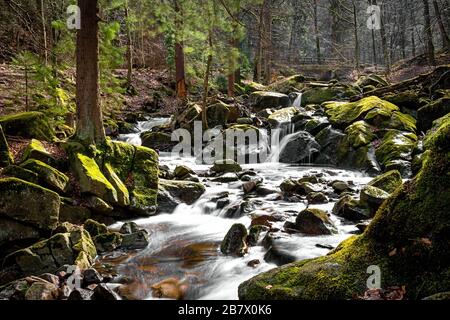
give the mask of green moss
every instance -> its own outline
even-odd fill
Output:
[[[96,221],[91,219],[88,219],[84,224],[84,229],[90,233],[91,237],[95,237],[98,235],[103,234],[108,232],[108,230],[107,226]]]
[[[310,104],[321,104],[328,101],[335,100],[344,94],[345,90],[343,88],[329,87],[318,87],[316,88],[308,89],[303,93],[302,100],[302,106]]]
[[[403,184],[402,177],[399,171],[395,170],[394,170],[387,172],[377,177],[368,183],[369,186],[372,186],[380,189],[385,191],[389,193],[392,193]]]
[[[364,121],[359,121],[354,123],[347,128],[345,132],[348,136],[348,141],[350,145],[354,148],[358,148],[362,146],[366,146],[376,139],[376,135],[373,133],[373,129]]]
[[[13,177],[35,184],[39,184],[39,178],[37,173],[26,169],[19,166],[11,165],[2,170],[2,174],[8,177]]]
[[[117,191],[118,199],[118,204],[125,207],[129,205],[130,203],[130,198],[128,190],[124,183],[121,180],[112,167],[108,162],[104,166],[104,170],[105,176],[115,189]]]
[[[384,136],[382,142],[376,150],[376,155],[377,159],[382,166],[386,167],[389,162],[396,160],[412,160],[411,157],[412,152],[417,142],[417,136],[412,133],[401,132],[396,130],[389,130]]]
[[[75,256],[77,256],[83,252],[85,253],[90,265],[93,263],[97,255],[97,251],[91,236],[88,231],[81,228],[76,228],[78,229],[70,233],[70,238],[72,246]]]
[[[56,169],[38,160],[30,159],[20,165],[23,168],[29,170],[33,172],[37,173],[39,180],[43,182],[47,186],[51,189],[55,191],[64,193],[66,190],[68,185],[69,179],[67,176]]]
[[[381,100],[377,97],[373,96],[362,99],[356,102],[349,103],[333,102],[324,104],[326,114],[333,125],[339,128],[345,129],[354,122],[365,119],[371,124],[374,124],[374,118],[381,116],[384,118],[388,118],[392,115],[394,111],[399,111],[398,107],[386,101]]]
[[[87,193],[95,195],[108,202],[115,203],[119,202],[116,190],[103,174],[95,160],[77,152],[72,158],[71,165],[80,185],[80,191],[83,193]]]
[[[0,117],[0,124],[3,128],[4,132],[8,135],[19,136],[26,138],[34,138],[39,140],[50,141],[55,140],[55,135],[54,131],[49,124],[43,113],[37,112],[25,112],[21,113]]]
[[[288,94],[292,92],[298,91],[304,88],[304,83],[306,79],[303,75],[295,75],[288,77],[277,81],[270,85],[268,89],[271,91],[276,92],[285,93],[283,94]],[[260,91],[265,91],[263,90],[257,90]]]
[[[24,222],[45,230],[50,230],[56,228],[59,216],[60,198],[58,194],[54,192],[34,184],[15,178],[0,179],[0,216],[5,216],[18,221]]]
[[[46,150],[43,144],[39,141],[35,139],[32,139],[26,148],[23,154],[22,160],[23,162],[29,159],[35,159],[43,162],[49,165],[52,165],[56,163],[56,161],[52,155]]]

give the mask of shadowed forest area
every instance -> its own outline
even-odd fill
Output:
[[[450,0],[66,0],[0,0],[0,262],[0,300],[449,300],[450,295]]]

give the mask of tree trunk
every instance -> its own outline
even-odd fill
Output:
[[[81,29],[77,31],[77,42],[76,57],[77,73],[76,90],[77,112],[77,120],[76,137],[85,144],[98,143],[104,142],[106,138],[103,123],[102,113],[99,96],[99,71],[98,54],[99,56],[98,13],[97,0],[78,0],[78,5],[81,11]]]
[[[128,0],[125,3],[125,16],[127,28],[127,35],[126,33],[127,39],[127,87],[130,87],[132,83],[133,63],[133,50],[131,32],[131,28],[129,18],[129,13]]]
[[[442,40],[442,44],[443,48],[449,51],[450,51],[450,40],[445,28],[440,11],[439,6],[436,0],[433,0],[433,4],[436,18],[438,23],[441,35]]]
[[[43,35],[44,47],[44,52],[45,64],[47,67],[48,63],[48,44],[47,35],[46,24],[45,13],[44,0],[41,0],[40,5],[41,3],[41,18]]]
[[[320,64],[321,62],[321,56],[320,39],[318,25],[318,13],[317,0],[314,0],[314,5],[313,9],[314,13],[314,25],[315,35],[316,47],[316,51],[317,63]]]
[[[207,118],[207,101],[209,89],[209,77],[211,70],[212,61],[213,57],[212,52],[213,47],[212,38],[212,32],[210,29],[208,37],[208,41],[210,53],[208,54],[206,70],[204,79],[204,83],[203,90],[204,90],[202,106],[202,122],[204,130],[208,129],[209,128]]]
[[[182,16],[183,14],[182,9],[179,5],[178,1],[175,1],[175,11],[177,15],[175,23],[176,27],[176,33],[178,33],[178,36],[176,36],[175,51],[175,57],[176,79],[176,92],[177,98],[182,99],[186,99],[187,95],[186,81],[185,76],[185,64],[184,45],[183,40],[180,35],[180,31],[183,27],[183,21]]]
[[[355,47],[355,66],[358,71],[360,67],[360,53],[359,38],[358,31],[357,14],[357,10],[355,1],[354,0],[352,4],[353,6],[353,21],[354,27]]]
[[[423,0],[424,9],[425,27],[425,36],[427,43],[427,54],[430,65],[436,65],[436,63],[434,53],[434,48],[432,30],[429,6],[428,0]]]

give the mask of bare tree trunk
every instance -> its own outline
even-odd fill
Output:
[[[41,3],[41,18],[43,35],[44,47],[44,51],[45,65],[48,65],[48,44],[47,37],[46,22],[45,13],[44,0],[41,0],[40,5]]]
[[[228,78],[228,96],[233,97],[235,94],[236,72],[236,58],[233,53],[229,55]],[[234,37],[232,38],[230,42],[230,46],[232,50],[232,51],[237,48],[238,44],[238,40]],[[235,25],[233,29],[234,30],[233,35],[237,30],[237,26]]]
[[[128,0],[125,3],[125,15],[127,27],[127,87],[130,87],[132,83],[133,63],[133,50],[131,32],[131,28],[129,18],[129,13]]]
[[[431,27],[432,29],[431,22],[430,13],[428,0],[423,0],[424,9],[425,27],[425,37],[427,41],[427,54],[430,65],[436,65],[434,50],[433,37]]]
[[[355,47],[355,66],[358,71],[360,67],[360,49],[359,40],[358,29],[357,14],[357,10],[355,1],[352,1],[353,11],[353,21],[354,27]]]
[[[81,10],[81,29],[77,31],[77,45],[76,54],[77,74],[76,89],[77,111],[77,120],[76,137],[85,144],[98,143],[104,142],[106,138],[103,123],[102,113],[99,96],[99,68],[98,57],[99,53],[98,34],[98,4],[97,0],[78,0],[78,5]]]
[[[202,106],[202,119],[203,127],[205,130],[209,128],[208,124],[207,115],[207,101],[209,90],[209,77],[211,70],[212,61],[213,57],[212,52],[213,45],[212,40],[212,32],[213,31],[209,30],[208,41],[210,52],[207,59],[207,63],[205,75],[204,79],[204,83],[203,90],[204,90]]]
[[[187,95],[186,81],[185,76],[185,65],[184,44],[182,39],[177,35],[175,46],[175,56],[176,78],[176,92],[177,98],[182,99],[186,99]],[[183,23],[182,16],[183,15],[182,8],[180,8],[178,1],[175,1],[175,10],[177,15],[175,23],[176,27],[176,33],[180,31],[183,27]]]
[[[439,6],[436,0],[433,0],[433,4],[436,18],[439,26],[442,40],[442,44],[443,48],[450,51],[450,40],[445,28],[440,11]]]
[[[314,5],[313,9],[314,15],[314,27],[315,33],[316,51],[317,63],[320,64],[321,62],[321,56],[320,39],[318,25],[318,13],[317,0],[314,0]]]

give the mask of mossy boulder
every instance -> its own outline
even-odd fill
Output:
[[[91,217],[91,211],[87,208],[82,206],[71,204],[73,203],[63,201],[61,204],[59,218],[60,222],[68,222],[76,224],[81,224],[83,223]]]
[[[329,218],[328,213],[322,210],[318,209],[309,208],[300,212],[296,218],[295,224],[293,225],[294,229],[306,235],[312,235],[310,236],[319,235],[330,235],[338,232],[337,231],[334,225]]]
[[[418,110],[418,125],[420,130],[424,132],[432,128],[433,122],[438,119],[450,113],[450,95],[449,95],[432,102],[423,107]]]
[[[30,159],[19,165],[25,169],[37,173],[39,179],[44,185],[53,190],[57,192],[63,193],[67,190],[69,179],[67,176],[56,169],[38,160]]]
[[[27,146],[23,154],[22,162],[23,160],[23,162],[29,159],[34,159],[43,162],[48,165],[55,166],[56,162],[57,162],[55,158],[47,151],[45,147],[41,141],[35,139],[31,139],[30,143]]]
[[[367,146],[378,137],[373,133],[373,128],[364,121],[357,121],[348,127],[345,131],[347,135],[348,142],[352,147],[356,149],[360,147]]]
[[[378,88],[383,87],[391,85],[390,84],[386,79],[376,74],[371,74],[369,75],[360,77],[355,84],[355,86],[357,86],[361,88],[368,86],[373,86],[373,88]]]
[[[54,192],[34,184],[15,178],[0,179],[0,215],[11,219],[31,225],[44,230],[51,230],[56,228],[58,222],[60,206],[61,202],[58,194]]]
[[[39,112],[26,112],[22,113],[0,117],[0,124],[3,128],[4,133],[8,135],[15,136],[19,136],[25,138],[34,138],[40,140],[49,141],[53,141],[55,138],[55,132],[49,124],[44,114]]]
[[[226,104],[220,101],[216,103],[207,107],[207,117],[208,125],[211,129],[217,126],[220,126],[225,127],[228,122],[229,117],[231,112],[230,107]]]
[[[120,178],[115,172],[113,168],[110,163],[105,163],[103,171],[104,174],[107,179],[112,185],[115,189],[117,193],[118,201],[118,205],[124,207],[126,207],[130,205],[130,197],[129,192],[127,188]]]
[[[370,215],[366,208],[356,199],[349,195],[345,195],[340,198],[333,208],[332,213],[337,216],[341,217],[350,221],[359,221],[368,219]]]
[[[35,227],[27,225],[17,221],[6,218],[0,216],[0,250],[4,253],[10,245],[12,243],[20,242],[21,243],[32,243],[36,241],[41,237],[41,233],[39,229]]]
[[[98,235],[93,238],[97,251],[101,253],[113,251],[117,249],[121,246],[123,239],[121,234],[117,232],[106,232],[108,233],[103,233]]]
[[[369,217],[373,217],[379,208],[385,200],[389,198],[390,194],[383,190],[376,187],[370,186],[365,186],[360,193],[360,204],[368,208],[369,210]]]
[[[216,161],[211,169],[214,172],[219,174],[228,173],[234,173],[242,171],[242,167],[239,164],[232,160],[228,159],[224,160],[218,160]]]
[[[191,104],[193,105],[188,105],[186,109],[176,118],[175,124],[179,126],[181,128],[189,130],[193,130],[195,121],[201,121],[201,116],[202,108],[200,105],[196,104]]]
[[[263,91],[267,91],[268,89],[265,85],[252,81],[243,81],[244,89],[245,89],[245,93],[250,93]]]
[[[305,76],[298,74],[299,75],[288,76],[290,77],[283,78],[273,83],[269,86],[269,90],[271,91],[278,92],[285,94],[287,94],[300,90],[304,87],[304,83],[306,80]]]
[[[393,170],[385,173],[375,178],[367,184],[370,186],[378,188],[388,193],[392,193],[403,184],[402,177],[399,171],[395,170]]]
[[[238,294],[241,299],[315,299],[325,300],[350,299],[355,296],[362,295],[367,289],[366,283],[368,278],[367,270],[369,266],[378,266],[381,271],[383,288],[398,286],[407,287],[405,299],[419,299],[450,291],[450,221],[448,213],[450,202],[450,145],[448,137],[450,136],[450,121],[445,121],[429,140],[429,149],[421,171],[415,178],[396,190],[390,198],[384,202],[371,223],[362,235],[353,237],[343,242],[327,256],[294,263],[258,276],[240,285]]]
[[[81,153],[76,153],[72,158],[71,165],[79,183],[81,192],[94,195],[110,203],[118,203],[118,196],[116,190],[103,174],[95,160]]]
[[[293,117],[300,112],[299,111],[298,109],[294,107],[288,107],[290,108],[286,108],[278,110],[271,114],[268,119],[271,126],[275,128],[284,123],[290,122]]]
[[[170,212],[174,210],[179,204],[184,203],[190,205],[194,203],[203,195],[206,190],[203,184],[197,182],[185,181],[168,180],[160,179],[159,183],[158,200],[158,210],[161,212]]]
[[[169,134],[161,132],[155,132],[149,131],[141,134],[142,144],[142,146],[149,148],[150,148],[161,151],[171,151],[171,148],[177,144],[173,142],[172,141],[172,136]]]
[[[324,87],[319,86],[319,87],[310,88],[303,93],[302,100],[302,107],[311,104],[321,104],[328,101],[335,100],[344,95],[345,90],[342,88],[328,86]]]
[[[35,275],[39,275],[45,273],[54,273],[63,266],[68,265],[76,265],[76,261],[86,263],[86,257],[91,265],[98,254],[89,233],[82,228],[77,228],[69,233],[59,233],[46,240],[41,241],[29,247],[12,253],[4,259],[4,263],[5,267],[15,267],[22,276]]]
[[[91,236],[91,237],[95,237],[101,234],[104,234],[108,232],[108,229],[106,225],[98,222],[94,220],[90,219],[89,219],[85,221],[84,225],[83,225],[85,230],[88,231]]]
[[[17,178],[35,184],[39,184],[39,178],[37,173],[30,170],[28,170],[20,166],[12,165],[9,166],[3,169],[2,173],[4,176]]]
[[[285,108],[289,107],[291,103],[289,96],[285,94],[274,92],[259,91],[253,92],[250,96],[250,104],[253,111],[257,112],[267,108],[277,108],[275,109]]]
[[[1,124],[0,127],[0,168],[5,167],[13,163],[14,163],[13,155],[12,154],[9,149],[8,143],[6,139]]]
[[[412,153],[416,145],[417,141],[417,137],[414,133],[403,132],[395,130],[388,130],[385,134],[380,144],[376,150],[376,157],[379,163],[385,168],[388,166],[389,162],[397,160],[403,160],[412,161]]]

